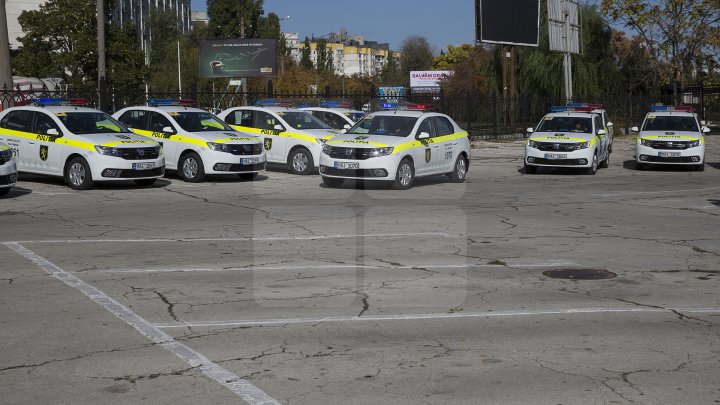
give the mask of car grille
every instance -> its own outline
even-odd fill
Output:
[[[320,169],[321,174],[332,176],[354,177],[357,178],[388,177],[386,176],[376,176],[373,169],[337,169],[332,167],[326,166],[321,166]]]
[[[567,143],[537,142],[537,148],[542,151],[576,151],[575,147],[576,143]],[[557,144],[557,148],[555,147]]]
[[[135,178],[146,177],[161,176],[164,174],[165,170],[164,166],[156,168],[145,170],[129,170],[127,169],[119,170],[116,177],[121,178]]]
[[[681,150],[688,149],[689,145],[689,142],[683,141],[651,141],[648,146],[653,149],[672,150]]]
[[[266,163],[264,162],[262,163],[246,165],[236,164],[231,164],[229,169],[227,170],[232,172],[247,171],[261,171],[266,169]]]
[[[361,160],[365,160],[371,158],[370,154],[371,148],[357,148],[335,147],[331,147],[329,155],[331,158],[340,159]]]
[[[145,160],[156,159],[159,157],[159,153],[155,147],[148,147],[144,148],[121,148],[122,152],[122,158],[126,160]]]
[[[649,162],[660,163],[693,163],[692,157],[688,156],[680,157],[667,157],[651,156],[647,156],[647,158],[645,161]]]
[[[553,159],[535,158],[534,164],[546,165],[559,166],[564,166],[583,165],[579,161],[579,159]]]
[[[262,144],[258,143],[256,144],[231,144],[230,147],[231,148],[230,152],[234,155],[258,155],[262,153]]]
[[[17,175],[15,174],[11,174],[4,176],[0,176],[0,185],[8,185],[13,184],[15,183],[17,179]]]

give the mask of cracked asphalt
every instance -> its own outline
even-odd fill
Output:
[[[720,137],[708,136],[705,172],[666,168],[640,172],[632,169],[632,139],[617,137],[609,168],[592,177],[572,170],[545,170],[535,175],[522,174],[522,142],[478,143],[466,184],[450,184],[441,178],[421,179],[413,190],[399,192],[374,184],[324,188],[319,176],[298,177],[273,169],[251,183],[231,177],[211,178],[208,183],[190,184],[171,176],[146,189],[128,184],[106,184],[85,192],[73,192],[58,180],[26,175],[0,204],[0,403],[230,404],[247,402],[208,375],[205,369],[151,340],[62,277],[75,276],[182,344],[283,404],[710,404],[720,402]],[[554,269],[599,269],[618,274],[612,279],[583,281],[547,278],[542,272]],[[38,256],[22,255],[12,246],[21,246]],[[54,277],[47,270],[58,268],[63,274]]]

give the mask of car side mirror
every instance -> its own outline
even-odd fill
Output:
[[[630,128],[631,133],[632,132],[636,132],[635,133],[639,132],[639,128],[636,126],[634,126]]]
[[[166,133],[170,134],[174,133],[173,127],[167,126],[162,129],[163,134],[164,133]]]
[[[711,131],[709,127],[705,126],[704,125],[701,129],[702,132],[705,133],[709,133]]]
[[[51,128],[46,131],[47,136],[48,135],[55,136],[60,136],[60,135],[59,131],[55,128]]]
[[[608,127],[612,127],[614,124],[611,122],[607,122],[606,126]]]
[[[532,128],[527,128],[526,131],[528,133],[533,133],[534,131],[534,129]]]
[[[344,130],[350,129],[351,128],[350,124],[345,124],[343,127]]]
[[[597,131],[597,135],[599,136],[604,135],[607,133],[604,129],[601,129]]]
[[[706,121],[705,120],[701,120],[700,123],[703,127],[704,126],[706,125]]]
[[[421,132],[418,136],[417,138],[420,139],[428,139],[430,138],[430,134],[426,132]]]
[[[340,130],[340,134],[342,134],[346,133],[348,129],[347,128],[343,128],[345,129]]]
[[[283,131],[285,130],[283,126],[279,124],[277,124],[272,128],[275,130]]]

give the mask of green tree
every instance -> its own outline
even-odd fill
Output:
[[[434,60],[433,53],[431,48],[426,38],[416,35],[405,38],[401,46],[401,70],[404,82],[408,84],[411,71],[427,70],[431,68]]]
[[[135,91],[141,88],[144,83],[148,73],[145,61],[144,54],[139,49],[140,40],[137,30],[133,24],[125,24],[124,26],[114,25],[109,25],[109,39],[106,52],[106,62],[108,67],[107,74],[107,82],[109,87],[115,90],[126,91]]]
[[[267,17],[261,17],[259,20],[259,25],[257,35],[260,38],[277,39],[278,41],[281,37],[280,19],[277,14],[270,12]]]
[[[384,85],[395,86],[403,83],[403,78],[400,71],[398,64],[398,57],[396,52],[390,51],[388,53],[388,60],[386,64],[381,71],[380,78],[380,82]]]
[[[494,84],[492,77],[489,72],[493,57],[492,53],[480,46],[473,46],[469,44],[464,44],[459,47],[448,46],[448,53],[443,54],[435,59],[434,68],[441,70],[450,70],[455,73],[442,81],[442,86],[446,94],[452,97],[461,97],[467,93],[478,95],[483,95],[488,93],[492,88]]]
[[[315,68],[311,59],[311,44],[309,38],[305,36],[304,46],[301,53],[301,57],[300,66],[305,69],[309,70]]]
[[[263,0],[207,0],[207,10],[209,21],[209,27],[210,37],[216,39],[241,38],[241,25],[244,25],[245,37],[252,38],[257,36],[260,26],[261,17],[264,13],[263,6]]]
[[[318,73],[333,73],[328,68],[332,66],[332,53],[328,49],[327,45],[327,41],[324,37],[317,40],[316,49],[316,65]]]
[[[474,47],[469,44],[463,44],[457,48],[449,44],[447,53],[441,51],[441,55],[435,58],[433,62],[433,69],[440,70],[452,70],[454,66],[470,58],[474,52]]]

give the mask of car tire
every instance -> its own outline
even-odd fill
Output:
[[[450,175],[450,181],[456,183],[461,183],[465,181],[468,169],[468,165],[467,160],[464,155],[459,155],[455,163],[453,171]]]
[[[339,187],[344,183],[345,179],[339,178],[327,177],[323,176],[322,179],[324,184],[329,187],[331,188],[335,188]]]
[[[250,181],[255,180],[258,175],[258,173],[239,173],[238,176],[240,179]]]
[[[194,183],[203,181],[205,177],[204,167],[202,160],[198,154],[194,152],[190,152],[182,157],[179,166],[179,173],[182,180],[188,182]]]
[[[703,163],[695,166],[695,170],[698,171],[704,171],[705,166],[704,161]]]
[[[587,174],[591,175],[595,175],[597,172],[599,166],[598,162],[597,153],[593,154],[593,159],[591,165],[587,170]]]
[[[608,168],[609,166],[610,153],[608,150],[608,153],[606,157],[600,165],[599,167],[602,168]]]
[[[153,178],[151,179],[142,179],[134,180],[135,183],[140,186],[150,186],[154,184],[155,183],[157,179]]]
[[[312,155],[309,150],[303,147],[295,149],[288,158],[288,167],[291,173],[298,175],[308,175],[313,173],[314,169],[314,163]]]
[[[6,187],[8,188],[4,188],[0,189],[0,197],[7,195],[11,189],[12,188]]]
[[[393,183],[393,188],[399,190],[406,190],[412,187],[414,180],[415,175],[414,172],[414,167],[411,160],[405,157],[400,163],[397,170],[396,175],[395,181]]]
[[[524,167],[524,173],[527,174],[535,174],[537,171],[537,166],[534,166],[525,164]]]
[[[92,188],[94,184],[89,166],[86,160],[81,157],[76,157],[69,162],[64,172],[65,181],[71,189],[78,190],[87,190]]]

